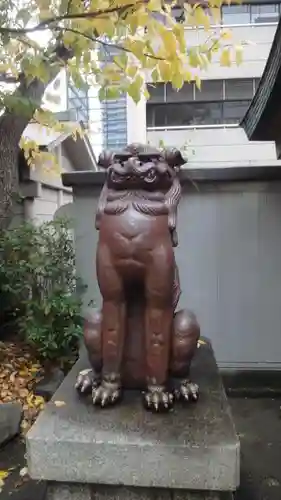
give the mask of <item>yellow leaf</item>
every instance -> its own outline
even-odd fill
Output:
[[[150,0],[148,3],[147,7],[149,10],[158,12],[162,10],[162,4],[163,4],[162,0]]]
[[[160,77],[159,73],[157,69],[158,68],[154,68],[154,69],[151,74],[152,79],[154,83],[157,83],[159,81]]]
[[[193,79],[192,73],[189,71],[185,71],[183,75],[184,81],[187,81],[188,83],[192,81]]]
[[[142,87],[143,85],[143,78],[139,75],[137,75],[137,76],[133,82],[129,85],[127,91],[129,95],[133,100],[136,104],[140,101]]]
[[[108,17],[101,18],[97,18],[92,20],[92,24],[95,29],[98,33],[100,35],[107,35],[112,38],[115,32],[115,25],[112,17],[106,16]]]
[[[206,30],[210,28],[210,19],[208,15],[206,14],[205,13],[202,7],[196,6],[194,10],[194,18],[197,26],[203,26]]]
[[[177,50],[177,40],[175,35],[173,32],[166,29],[161,33],[163,43],[166,51],[169,56],[173,56],[176,54]]]
[[[21,426],[22,430],[24,430],[28,428],[29,428],[29,424],[28,421],[24,420],[21,422]]]
[[[44,406],[45,401],[43,397],[39,396],[36,396],[34,399],[34,405],[37,407],[42,405],[43,404]]]
[[[160,76],[163,81],[169,81],[171,77],[171,68],[170,64],[166,61],[159,61],[158,65]]]
[[[192,67],[196,67],[201,66],[201,56],[197,48],[194,48],[190,49],[188,57],[189,61],[189,65]]]
[[[144,56],[145,46],[146,46],[145,42],[140,40],[136,40],[132,42],[129,40],[127,40],[125,44],[124,43],[125,47],[126,48],[132,52],[138,59],[140,59]]]
[[[183,86],[184,80],[183,75],[179,72],[177,72],[173,74],[171,81],[173,88],[177,89],[178,91]]]
[[[211,14],[213,19],[215,23],[220,24],[221,22],[221,9],[217,7],[210,7]]]
[[[196,86],[200,91],[201,89],[201,80],[199,76],[197,74],[195,77],[195,82]]]
[[[224,48],[222,51],[220,59],[220,62],[221,66],[228,67],[232,66],[231,65],[231,61],[230,50],[229,48]]]
[[[198,344],[202,345],[206,345],[206,342],[204,340],[200,339],[198,340]]]
[[[230,30],[223,30],[221,33],[221,38],[226,41],[232,40],[232,31]]]
[[[9,473],[7,470],[0,470],[0,480],[2,481],[6,479],[8,477]]]
[[[176,37],[179,44],[180,51],[182,52],[186,52],[186,42],[184,29],[184,25],[182,24],[177,24],[173,27],[173,31]]]
[[[59,401],[54,401],[54,405],[57,407],[62,407],[66,405],[67,404],[63,401],[61,401],[57,400]]]
[[[138,68],[139,67],[131,65],[133,66],[129,66],[126,72],[129,77],[134,78],[138,70]]]
[[[235,48],[235,56],[236,64],[238,65],[242,64],[243,60],[243,47],[241,45],[237,45]]]
[[[209,4],[210,4],[211,7],[221,8],[222,5],[224,0],[210,0]]]
[[[37,373],[41,368],[41,366],[36,364],[35,364],[31,366],[30,371],[32,374],[35,373]]]

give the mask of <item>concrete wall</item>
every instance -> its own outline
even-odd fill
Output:
[[[187,306],[196,312],[202,328],[202,334],[211,338],[220,366],[230,368],[254,368],[281,369],[281,272],[280,259],[281,237],[281,183],[244,183],[240,184],[234,183],[200,184],[198,193],[194,188],[185,191],[180,205],[178,227],[180,245],[176,252],[180,272],[182,289],[181,306]],[[101,304],[95,273],[95,253],[98,235],[94,227],[94,217],[99,189],[92,186],[85,187],[74,186],[74,205],[72,209],[75,225],[77,270],[79,275],[88,286],[84,299],[85,307],[92,301]]]
[[[63,204],[68,203],[72,201],[72,193],[65,193],[61,190],[43,185],[41,186],[40,195],[38,198],[34,198],[33,205],[33,220],[37,223],[41,223],[53,220],[54,214]]]
[[[23,199],[21,203],[15,203],[13,208],[14,214],[10,227],[14,227],[25,221],[31,221],[38,224],[52,220],[58,209],[64,205],[72,202],[73,198],[72,189],[63,186],[60,173],[49,172],[44,169],[28,170],[28,176],[21,182],[20,189]],[[58,145],[55,149],[54,153],[56,154],[62,172],[73,172],[75,169],[63,145]]]
[[[281,164],[276,158],[276,150],[275,143],[271,142],[249,142],[243,129],[239,127],[228,128],[222,126],[214,128],[193,128],[166,130],[165,129],[157,130],[148,129],[147,134],[147,141],[153,145],[159,146],[159,141],[163,141],[165,145],[181,148],[187,144],[187,152],[188,160],[192,166],[206,168],[215,166],[223,168],[239,164],[242,166],[260,164],[258,165],[272,164],[274,163]]]
[[[234,64],[230,67],[222,67],[219,63],[219,55],[213,54],[213,61],[207,71],[201,73],[202,78],[211,79],[246,78],[251,78],[260,77],[262,73],[268,57],[276,29],[277,24],[273,24],[259,25],[259,24],[224,27],[232,32],[232,38],[229,43],[240,44],[244,41],[249,41],[248,45],[244,46],[243,55],[243,63],[239,66]],[[189,46],[198,45],[205,42],[209,36],[208,32],[204,32],[204,30],[197,30],[187,29],[185,32]]]

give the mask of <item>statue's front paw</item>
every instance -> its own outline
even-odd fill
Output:
[[[162,386],[150,385],[144,395],[144,404],[147,409],[154,412],[158,412],[169,411],[173,406],[174,401],[174,397],[172,393],[168,391]]]
[[[121,398],[122,393],[121,388],[119,383],[115,382],[108,382],[103,380],[99,386],[93,386],[92,391],[92,399],[94,405],[98,405],[102,407],[110,406],[116,404]]]
[[[75,384],[75,388],[81,393],[85,394],[89,394],[91,392],[92,388],[93,387],[98,385],[98,380],[94,373],[92,369],[85,369],[80,372],[78,376]]]
[[[199,389],[198,385],[194,383],[189,380],[182,380],[179,385],[178,389],[176,391],[176,396],[178,400],[181,400],[185,402],[195,402],[198,400],[199,396]]]

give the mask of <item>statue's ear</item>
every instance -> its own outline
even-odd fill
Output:
[[[107,169],[110,165],[112,165],[114,158],[114,153],[110,152],[112,151],[104,150],[99,156],[98,162],[98,166],[101,168]]]
[[[174,170],[179,170],[181,166],[185,164],[186,162],[183,157],[179,149],[173,148],[168,148],[163,150],[162,154],[165,161],[170,167],[176,169]]]

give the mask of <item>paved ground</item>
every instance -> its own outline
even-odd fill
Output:
[[[232,399],[231,404],[237,429],[241,439],[242,448],[241,487],[236,500],[281,500],[281,468],[280,464],[281,454],[281,400],[261,399]],[[31,481],[22,481],[18,473],[24,465],[24,444],[19,440],[11,443],[0,451],[0,470],[6,470],[10,468],[15,468],[5,482],[5,486],[0,496],[0,500],[43,500],[45,488],[43,484],[37,484]]]
[[[241,442],[241,488],[237,495],[237,500],[281,500],[281,468],[280,464],[281,454],[281,409],[280,411],[281,400],[261,399],[231,399],[231,404],[237,430],[240,436]]]

